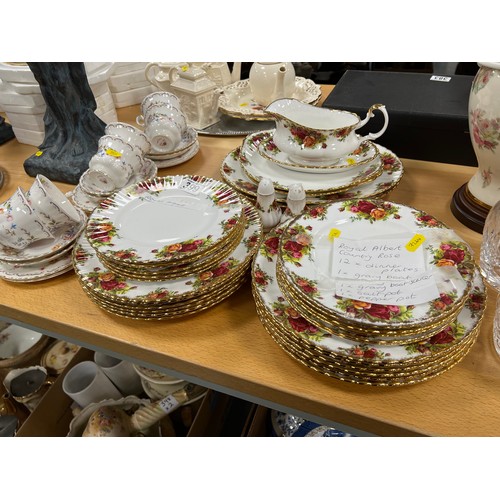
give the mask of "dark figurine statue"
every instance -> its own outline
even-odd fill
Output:
[[[45,137],[37,152],[25,160],[24,167],[27,174],[34,177],[38,174],[42,174],[54,181],[77,184],[82,173],[88,169],[90,159],[97,151],[99,138],[104,135],[105,124],[94,112],[97,106],[86,75],[84,64],[79,62],[54,62],[34,63],[28,62],[29,66],[39,84],[41,92],[46,104],[46,111],[44,117]]]
[[[0,118],[0,145],[15,137],[12,127],[10,124],[9,125],[1,115]]]

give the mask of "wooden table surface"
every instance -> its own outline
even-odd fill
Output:
[[[206,311],[187,318],[154,322],[124,319],[105,312],[87,298],[72,271],[61,276],[37,283],[13,283],[0,280],[0,316],[61,338],[174,373],[182,374],[186,379],[280,409],[293,410],[298,414],[384,436],[495,436],[500,434],[500,361],[492,344],[492,327],[496,295],[490,288],[487,308],[478,340],[465,359],[449,371],[424,383],[402,387],[371,387],[342,382],[315,372],[292,359],[272,340],[260,323],[248,284],[222,303]],[[473,247],[478,259],[481,236],[457,221],[448,207],[454,191],[470,179],[475,171],[470,167],[403,159],[405,171],[402,181],[390,195],[390,200],[425,210],[450,226]],[[159,171],[159,175],[198,174],[219,178],[219,167],[227,153],[242,142],[242,137],[200,136],[200,152],[183,165]],[[34,180],[24,172],[23,161],[36,151],[35,147],[20,144],[14,139],[0,146],[0,166],[5,174],[5,183],[0,189],[0,200],[6,200],[19,185],[27,189]],[[133,123],[138,112],[136,106],[118,109],[119,120]],[[64,193],[73,186],[56,183]]]

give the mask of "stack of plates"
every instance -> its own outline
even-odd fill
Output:
[[[17,250],[0,245],[0,277],[6,281],[21,282],[35,282],[45,280],[62,274],[72,269],[72,260],[71,253],[76,240],[86,226],[87,217],[83,211],[75,207],[80,216],[80,222],[72,226],[60,226],[52,239],[39,240],[21,250]]]
[[[406,385],[420,382],[441,374],[463,359],[476,340],[486,304],[486,289],[469,247],[450,229],[430,215],[403,205],[375,200],[359,200],[334,203],[323,207],[322,213],[312,210],[277,228],[266,237],[255,259],[252,271],[252,287],[260,319],[274,340],[291,356],[312,369],[340,380],[369,385]],[[334,247],[329,237],[333,228],[340,228],[346,238],[368,241],[415,233],[425,236],[424,256],[427,268],[435,280],[440,297],[427,302],[404,306],[370,303],[336,295],[336,278],[328,271]]]
[[[192,127],[187,127],[181,138],[181,141],[173,152],[165,153],[158,153],[150,152],[146,155],[149,159],[153,160],[158,168],[166,168],[178,165],[187,161],[196,155],[200,148],[197,131]]]
[[[223,161],[219,171],[225,182],[252,201],[256,199],[259,181],[263,178],[273,179],[277,202],[285,205],[289,186],[298,183],[302,184],[306,192],[306,203],[311,204],[323,204],[338,200],[365,197],[381,197],[386,195],[396,187],[403,175],[403,164],[391,151],[370,141],[366,141],[353,153],[331,164],[302,165],[291,161],[286,154],[280,151],[272,140],[274,130],[250,134],[243,140],[242,145],[229,153]]]
[[[220,181],[200,176],[177,175],[150,180],[122,190],[109,199],[91,214],[85,233],[79,239],[72,255],[75,271],[84,290],[91,299],[106,311],[125,317],[140,319],[165,319],[194,313],[208,308],[220,302],[237,290],[244,282],[253,257],[262,240],[262,224],[255,208],[241,200],[237,193]]]

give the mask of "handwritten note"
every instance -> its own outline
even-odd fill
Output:
[[[348,298],[364,302],[386,305],[415,305],[427,302],[439,297],[439,291],[437,287],[432,273],[424,273],[409,279],[394,281],[363,281],[348,279],[337,279],[335,282],[335,291],[337,295]]]
[[[400,280],[409,280],[426,271],[423,249],[421,246],[413,251],[409,251],[404,247],[408,242],[408,238],[402,239],[366,240],[352,240],[340,237],[334,239],[332,261],[332,277],[360,280],[381,280],[385,281]]]

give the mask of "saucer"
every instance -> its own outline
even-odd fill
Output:
[[[267,160],[277,163],[282,167],[291,170],[313,174],[320,173],[333,173],[338,171],[351,169],[354,167],[365,164],[374,160],[378,153],[376,146],[371,141],[364,141],[355,151],[332,162],[305,162],[300,164],[290,159],[288,154],[280,150],[273,140],[272,132],[269,136],[261,140],[257,149],[260,155]]]
[[[244,79],[223,87],[219,99],[219,111],[233,117],[248,120],[273,120],[265,111],[265,107],[255,102],[251,94],[249,79]],[[291,97],[307,104],[316,104],[321,97],[321,87],[309,79],[302,77],[295,77],[295,91]]]
[[[262,178],[272,178],[275,189],[287,192],[290,185],[301,183],[307,195],[329,194],[347,190],[352,187],[374,180],[382,173],[382,160],[378,155],[371,161],[354,167],[348,170],[343,170],[333,173],[329,172],[310,175],[308,170],[298,171],[278,168],[275,163],[261,156],[257,151],[257,147],[248,146],[246,141],[247,148],[240,155],[240,162],[243,170],[248,177],[258,184]]]
[[[377,144],[383,164],[382,169],[382,174],[375,180],[340,193],[336,193],[314,196],[307,196],[306,201],[307,204],[323,204],[342,199],[348,199],[362,197],[379,197],[385,195],[394,189],[398,185],[402,178],[404,172],[404,168],[400,159],[391,151]],[[252,201],[256,200],[258,184],[248,177],[243,170],[239,160],[240,148],[237,148],[228,154],[222,162],[220,169],[221,178],[229,185]],[[276,199],[279,204],[286,204],[286,193],[276,191]]]
[[[47,240],[47,239],[38,241],[20,250],[11,249],[0,245],[0,261],[7,263],[18,263],[32,261],[34,262],[52,255],[73,243],[79,235],[85,226],[87,218],[84,212],[80,208],[76,207],[80,217],[80,222],[70,227],[66,226],[59,228],[53,239]]]
[[[197,154],[200,148],[199,140],[196,140],[194,144],[183,153],[181,155],[171,158],[165,158],[160,155],[151,158],[154,162],[157,168],[166,168],[175,166],[185,162],[189,160]]]
[[[153,147],[149,153],[145,155],[146,157],[154,160],[159,159],[163,159],[174,158],[186,152],[187,149],[193,146],[195,142],[198,138],[198,134],[196,130],[192,127],[187,127],[181,138],[181,142],[176,148],[175,150],[168,153],[162,153],[154,152]]]

